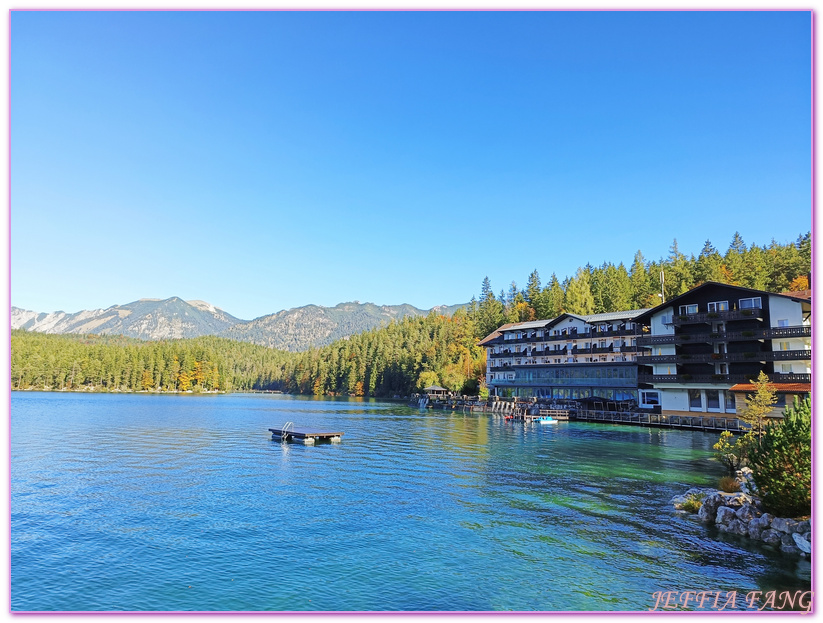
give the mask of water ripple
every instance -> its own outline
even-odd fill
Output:
[[[673,512],[667,500],[689,486],[709,484],[720,468],[709,460],[712,435],[566,423],[550,428],[510,423],[497,416],[421,411],[390,403],[244,395],[207,397],[28,394],[12,397],[11,508],[12,610],[255,610],[382,610],[632,610],[648,608],[654,590],[808,588],[810,570],[726,535],[714,539],[703,526]],[[307,446],[274,442],[266,429],[286,422],[345,431],[343,443]]]

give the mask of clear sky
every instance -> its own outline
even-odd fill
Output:
[[[665,256],[675,237],[682,252],[698,254],[706,238],[724,252],[736,230],[747,243],[789,242],[811,229],[811,17],[809,12],[238,12],[19,12],[11,16],[11,304],[30,310],[70,312],[127,303],[141,297],[203,299],[245,320],[308,303],[331,305],[350,300],[428,307],[469,301],[487,275],[497,293],[515,279],[521,287],[535,267],[545,283],[554,271],[561,280],[585,263],[630,262],[639,248],[649,260]]]

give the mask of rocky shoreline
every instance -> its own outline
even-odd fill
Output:
[[[694,488],[688,490],[683,495],[672,497],[671,502],[677,510],[687,512],[698,503],[700,504],[697,516],[702,523],[713,524],[719,531],[735,534],[759,541],[785,554],[807,558],[811,558],[811,521],[777,517],[763,511],[760,500],[749,493],[747,474],[740,474],[742,492],[728,493],[716,489]]]

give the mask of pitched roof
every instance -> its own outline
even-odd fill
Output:
[[[789,291],[781,293],[782,295],[806,300],[811,300],[811,289],[804,289],[806,290],[793,291]]]
[[[811,393],[811,383],[769,383],[777,393]],[[750,383],[742,383],[732,386],[728,391],[741,392],[752,392],[756,390],[755,384]]]
[[[563,319],[568,318],[575,318],[587,323],[593,324],[600,322],[609,322],[617,320],[632,320],[650,310],[648,309],[641,309],[639,310],[630,310],[586,315],[576,314],[565,312],[553,319],[547,322],[547,327],[552,326],[556,324]]]
[[[508,323],[500,326],[500,327],[478,342],[478,346],[482,346],[492,341],[497,338],[502,336],[502,331],[511,327],[516,323]]]
[[[771,292],[716,282],[708,281],[692,288],[685,293],[677,296],[657,306],[647,310],[645,313],[639,315],[638,320],[641,316],[649,319],[658,311],[675,305],[685,298],[690,296],[701,289],[712,286],[719,286],[738,290],[742,292],[770,296],[776,296],[790,299],[799,302],[810,303],[810,299],[783,294]]]
[[[623,311],[611,312],[581,316],[584,320],[591,323],[598,322],[606,322],[615,320],[632,319],[650,310],[647,308],[644,309]]]

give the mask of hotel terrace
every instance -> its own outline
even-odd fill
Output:
[[[631,402],[642,408],[659,408],[665,413],[736,413],[736,407],[761,370],[769,376],[777,392],[780,407],[789,396],[809,394],[811,387],[811,302],[809,293],[779,294],[709,282],[652,309],[588,315],[563,314],[554,319],[504,325],[478,343],[487,348],[487,384],[491,395],[558,400],[594,398]]]

